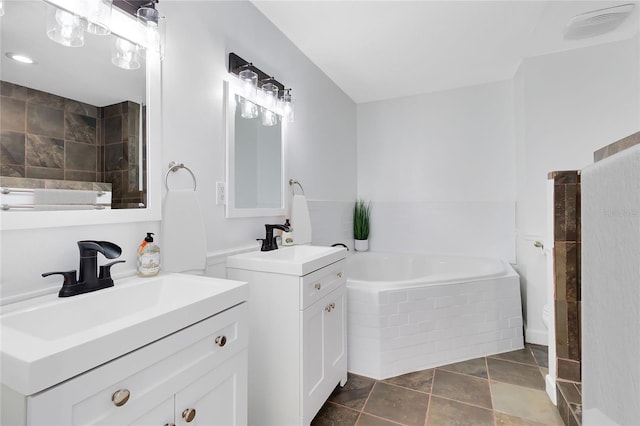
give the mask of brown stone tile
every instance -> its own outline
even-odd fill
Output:
[[[25,165],[25,134],[23,133],[4,130],[0,132],[0,164],[4,164]]]
[[[20,177],[11,177],[0,175],[0,186],[16,187],[23,188],[44,188],[44,180],[38,179],[31,179]]]
[[[578,272],[579,267],[577,253],[577,243],[573,242],[566,242],[566,296],[564,300],[574,302],[578,300],[578,288],[577,290]]]
[[[97,149],[95,145],[65,141],[65,168],[70,170],[89,171],[96,172],[97,160]]]
[[[328,402],[326,402],[311,422],[311,425],[318,426],[333,426],[338,425],[343,426],[351,426],[355,425],[359,415],[358,412],[342,406]]]
[[[557,378],[564,379],[569,381],[580,382],[581,380],[581,367],[580,362],[561,358],[558,358],[557,371]]]
[[[553,179],[555,185],[567,184],[573,184],[578,182],[578,171],[556,171],[552,172]]]
[[[361,413],[355,426],[396,426],[399,424],[394,422],[370,415],[365,413]],[[338,423],[336,426],[340,426]]]
[[[503,413],[530,421],[536,422],[551,426],[564,424],[556,409],[544,390],[538,390],[510,384],[491,381],[491,386],[493,401],[493,406],[496,413]]]
[[[494,426],[494,413],[490,410],[434,396],[432,396],[430,403],[429,411],[427,421],[427,425],[455,425]]]
[[[580,242],[581,240],[581,184],[579,183],[577,184],[576,201],[576,238],[575,242]]]
[[[98,112],[99,108],[95,106],[74,100],[69,99],[65,99],[65,107],[64,109],[65,113],[73,113],[91,117],[94,118],[98,118]]]
[[[559,300],[566,301],[567,261],[567,242],[563,241],[556,241],[554,247],[554,267],[555,289],[555,300]]]
[[[377,382],[374,387],[364,408],[363,412],[407,425],[423,425],[425,420],[427,409],[429,402],[429,395],[419,392],[388,384],[381,382]]]
[[[434,373],[434,369],[427,369],[398,376],[384,380],[384,382],[427,393],[431,392]]]
[[[543,423],[538,422],[531,420],[529,420],[499,412],[495,412],[495,425],[498,426],[548,426]]]
[[[54,168],[64,168],[64,141],[60,139],[51,138],[43,136],[27,135],[26,146],[26,162],[27,166]]]
[[[69,170],[65,170],[65,180],[71,181],[96,182],[96,173],[94,172],[77,171]]]
[[[128,170],[129,165],[128,162],[128,148],[126,143],[119,143],[117,144],[111,144],[106,146],[105,149],[104,166],[106,171]]]
[[[581,404],[582,400],[581,395],[573,382],[568,382],[560,380],[557,380],[556,384],[558,388],[563,395],[565,400],[569,403],[577,404]]]
[[[32,105],[36,104],[42,106],[63,111],[65,106],[66,99],[62,97],[49,93],[30,88],[28,90],[28,103]]]
[[[581,269],[582,264],[581,259],[582,244],[579,240],[576,244],[576,278],[577,296],[576,300],[581,302],[581,273],[582,267]]]
[[[566,241],[566,232],[567,224],[566,226],[565,205],[565,189],[566,185],[554,185],[554,241]]]
[[[568,325],[567,302],[555,300],[555,320],[556,342],[556,355],[560,358],[567,358],[569,353],[568,348]]]
[[[630,147],[640,143],[640,131],[633,134],[613,143],[602,148],[594,152],[594,161],[596,162],[622,151]]]
[[[4,97],[12,98],[18,100],[27,101],[27,94],[28,90],[26,87],[18,85],[4,81],[0,81],[0,95]]]
[[[2,96],[4,97],[0,97],[0,109],[2,112],[0,115],[0,129],[3,131],[13,131],[25,133],[26,129],[25,127],[26,119],[26,102],[22,100],[14,99]]]
[[[76,142],[80,142],[95,145],[96,143],[96,131],[97,126],[96,122],[96,118],[69,112],[64,113],[65,125],[65,140],[70,140]]]
[[[104,118],[112,117],[117,115],[121,115],[123,113],[122,106],[123,108],[123,103],[120,103],[112,105],[101,108],[103,115]]]
[[[340,404],[359,411],[362,409],[374,385],[375,380],[370,378],[349,373],[348,374],[348,378],[344,387],[336,386],[328,400],[335,403]]]
[[[537,365],[536,361],[530,350],[526,348],[518,350],[489,356],[495,358],[517,362],[532,365]]]
[[[460,362],[446,365],[438,368],[439,369],[470,375],[482,378],[487,378],[487,372],[486,361],[484,357]]]
[[[0,164],[0,175],[10,177],[25,177],[26,172],[24,166],[20,165],[8,165]]]
[[[27,133],[37,135],[45,136],[51,138],[60,139],[64,139],[64,112],[61,110],[42,105],[28,104],[27,111]]]
[[[30,167],[28,166],[25,173],[27,178],[45,179],[49,179],[64,180],[64,169],[60,168]]]
[[[577,361],[581,360],[580,328],[580,318],[578,308],[578,302],[567,302],[567,317],[568,339],[568,358]]]
[[[569,420],[570,412],[568,404],[561,392],[559,388],[556,388],[557,406],[558,411],[561,418],[564,424],[567,425]]]
[[[104,121],[104,133],[105,137],[104,140],[105,144],[120,143],[123,141],[122,128],[122,117],[120,114],[115,116],[106,118]]]
[[[491,409],[491,394],[488,380],[462,374],[449,372],[444,370],[437,369],[435,373],[432,394],[450,399]]]
[[[577,184],[567,184],[565,188],[565,209],[564,211],[566,227],[565,232],[566,230],[565,241],[577,241],[577,224],[578,216],[577,205],[578,201],[577,196]]]
[[[538,367],[531,365],[526,365],[509,361],[491,358],[487,358],[489,376],[490,380],[538,389],[545,389],[544,379]]]
[[[530,344],[525,345],[529,348],[536,361],[537,365],[544,368],[548,368],[548,347],[546,346]]]

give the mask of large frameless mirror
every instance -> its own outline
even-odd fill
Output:
[[[69,212],[73,207],[47,207],[46,210],[65,210],[64,214],[54,214],[61,223],[77,224],[102,223],[159,219],[159,188],[150,188],[147,182],[152,182],[150,169],[158,160],[152,158],[149,147],[159,125],[160,69],[157,55],[136,54],[127,69],[114,65],[122,49],[122,40],[115,31],[105,36],[85,34],[83,47],[67,47],[53,41],[47,35],[47,28],[53,6],[42,1],[4,1],[4,15],[0,19],[2,60],[0,72],[2,112],[0,126],[1,135],[0,184],[4,189],[33,189],[48,188],[78,190],[96,188],[109,193],[108,211]],[[49,220],[39,220],[38,208],[14,208],[9,205],[2,212],[2,229],[50,226]],[[113,18],[123,33],[136,25],[136,19],[114,8]],[[30,65],[7,59],[9,53],[27,54],[36,62]]]

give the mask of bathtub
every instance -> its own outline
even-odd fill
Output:
[[[347,269],[348,312],[348,368],[350,372],[378,379],[383,379],[411,372],[465,360],[524,348],[519,277],[510,265],[500,260],[466,257],[367,252],[349,255]]]

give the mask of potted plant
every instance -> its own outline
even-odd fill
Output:
[[[370,217],[371,209],[370,202],[366,202],[362,199],[357,199],[355,205],[353,215],[354,236],[355,242],[354,247],[356,251],[368,251],[368,241],[370,230]]]

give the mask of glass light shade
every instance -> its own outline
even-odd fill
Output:
[[[276,110],[278,98],[279,87],[272,83],[267,83],[262,86],[262,90],[266,95],[264,102],[265,102],[264,107],[272,111]]]
[[[112,49],[112,63],[117,66],[124,69],[131,70],[139,69],[141,65],[138,59],[138,52],[139,48],[137,45],[119,37],[117,37]]]
[[[282,102],[281,106],[281,110],[283,114],[283,118],[289,123],[293,123],[295,116],[294,101],[290,93],[290,89],[286,89],[281,101]]]
[[[78,7],[75,11],[86,20],[86,32],[96,35],[109,35],[111,32],[110,28],[111,24],[112,4],[112,0],[82,0],[78,2]]]
[[[57,7],[48,4],[47,19],[47,36],[53,41],[67,47],[80,47],[84,45],[84,31],[81,18],[78,16],[64,10],[56,8]]]
[[[255,119],[258,115],[258,106],[254,103],[248,100],[238,96],[238,105],[241,109],[241,117],[248,119]]]
[[[2,0],[0,0],[0,16],[3,16],[5,12],[4,9],[4,5]]]
[[[263,126],[273,126],[277,124],[278,122],[278,115],[274,112],[273,111],[263,107],[261,113],[261,122]]]
[[[166,19],[155,8],[149,7],[140,7],[136,13],[137,21],[146,27],[146,49],[150,51],[157,52],[160,56],[160,60],[164,59],[166,42]]]
[[[239,72],[238,76],[242,83],[241,96],[247,99],[253,99],[256,97],[258,76],[255,72],[249,69],[246,69],[240,72]]]

